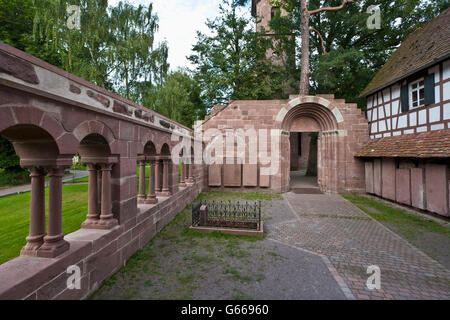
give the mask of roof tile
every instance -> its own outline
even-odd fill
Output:
[[[375,76],[360,96],[366,96],[394,83],[427,66],[442,59],[450,54],[450,8],[448,8],[437,17],[421,28],[418,29],[409,35],[401,45],[392,55],[386,63]]]
[[[355,157],[394,157],[433,158],[441,158],[450,157],[450,129],[449,129],[430,132],[404,135],[396,137],[391,137],[373,140],[368,143]]]

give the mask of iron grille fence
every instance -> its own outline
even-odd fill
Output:
[[[192,208],[192,226],[201,226],[233,228],[239,228],[260,230],[261,220],[261,201],[240,201],[236,202],[228,201],[223,201],[203,200],[194,204]],[[202,220],[200,209],[203,205],[207,206],[207,217]]]

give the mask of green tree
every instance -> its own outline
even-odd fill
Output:
[[[165,82],[169,66],[167,62],[168,52],[167,44],[163,43],[157,47],[154,43],[154,36],[158,26],[158,20],[152,9],[152,5],[135,7],[121,1],[116,7],[108,7],[108,0],[92,0],[0,0],[0,40],[78,76],[110,90],[115,91],[138,103],[142,103],[148,94],[153,94],[158,86]],[[11,144],[3,137],[0,141],[0,169],[20,170],[18,159]],[[81,6],[80,30],[68,28],[67,23],[69,16],[66,9],[69,4]]]
[[[138,102],[142,101],[142,88],[148,85],[164,76],[168,71],[167,54],[168,49],[166,42],[157,47],[154,43],[154,38],[158,28],[158,17],[153,11],[153,5],[135,7],[127,2],[120,2],[114,7],[108,7],[108,0],[93,1],[89,0],[56,0],[40,1],[36,0],[36,13],[34,23],[34,37],[41,40],[44,44],[45,48],[55,50],[61,55],[63,69],[105,88],[116,92],[133,101]],[[69,14],[66,9],[70,3],[81,7],[81,18],[80,29],[70,29],[67,25]]]
[[[33,21],[35,14],[35,7],[32,0],[0,0],[0,41],[45,60],[60,67],[61,61],[57,52],[43,49],[41,42],[37,41],[33,38]],[[0,168],[3,172],[0,180],[0,184],[14,184],[26,181],[26,171],[21,169],[19,159],[11,143],[0,135]]]
[[[329,11],[322,9],[338,7],[343,4],[343,0],[310,0],[308,4],[309,11],[318,12],[310,16],[309,25],[310,44],[309,53],[311,70],[309,80],[311,94],[326,93],[333,93],[339,98],[343,98],[350,102],[357,102],[364,109],[364,102],[358,96],[376,73],[384,64],[393,52],[409,34],[432,19],[449,6],[448,0],[440,1],[416,0],[397,0],[389,1],[367,0],[357,0],[345,6],[345,10]],[[279,18],[284,21],[284,28],[291,28],[291,32],[298,36],[302,35],[301,24],[301,9],[299,0],[279,0],[280,5],[290,12],[289,16]],[[369,29],[366,24],[369,17],[368,8],[373,5],[378,6],[381,13],[381,29]],[[297,61],[302,59],[302,44],[297,42]],[[282,33],[276,24],[271,24],[276,33]]]
[[[127,98],[135,101],[140,99],[141,95],[139,83],[144,80],[150,84],[156,78],[161,77],[161,72],[166,74],[168,69],[167,56],[167,46],[164,42],[160,48],[154,48],[154,37],[158,27],[158,19],[157,15],[153,13],[153,7],[150,2],[148,8],[143,6],[135,7],[125,2],[120,2],[117,6],[111,9],[111,31],[112,41],[108,57],[108,61],[113,67],[118,92]],[[161,58],[166,60],[159,64]]]
[[[144,102],[145,105],[152,105],[153,110],[188,127],[192,127],[195,121],[199,119],[203,119],[206,114],[206,108],[200,97],[201,91],[197,81],[190,75],[188,71],[184,69],[180,69],[180,70],[170,73],[164,83],[159,86],[159,88],[149,95],[152,98],[148,101]]]
[[[206,104],[210,107],[215,104],[226,104],[229,100],[248,99],[259,99],[271,97],[274,92],[280,91],[282,83],[271,78],[275,66],[270,63],[266,57],[269,40],[258,35],[254,30],[254,19],[247,19],[239,10],[243,1],[222,0],[219,16],[212,20],[206,20],[211,36],[197,31],[198,42],[193,46],[194,54],[187,58],[195,65],[195,76],[203,89],[202,96]]]

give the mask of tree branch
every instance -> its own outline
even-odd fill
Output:
[[[323,12],[330,11],[338,11],[344,8],[347,4],[356,2],[354,1],[356,0],[344,0],[340,6],[336,7],[330,7],[320,8],[315,10],[309,11],[310,16],[311,15]]]
[[[323,54],[325,54],[326,56],[327,52],[326,49],[324,45],[324,40],[321,34],[316,28],[312,27],[310,27],[310,31],[312,31],[316,33],[319,37],[320,39],[323,52]]]

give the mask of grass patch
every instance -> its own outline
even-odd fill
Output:
[[[211,233],[207,234],[202,233],[190,230],[191,229],[187,228],[182,232],[183,237],[187,239],[191,239],[204,238],[215,240],[242,240],[250,242],[255,242],[263,240],[263,238],[254,237],[248,236],[240,236],[238,237],[233,235],[225,234],[222,233],[218,231],[215,231]]]
[[[226,269],[222,272],[225,274],[229,274],[235,279],[243,283],[245,283],[253,281],[253,278],[248,276],[241,275],[237,269],[235,268],[228,268],[230,269]]]
[[[344,197],[370,216],[378,221],[390,224],[397,228],[400,233],[409,240],[415,240],[418,233],[431,232],[440,233],[450,237],[450,230],[442,226],[433,220],[410,214],[404,210],[400,209],[394,208],[382,200],[361,196],[349,195],[347,194],[342,196]]]
[[[4,263],[18,256],[22,247],[26,244],[26,238],[29,232],[29,221],[30,201],[31,193],[27,193],[5,197],[0,199],[0,264]],[[81,228],[81,223],[86,219],[88,203],[88,185],[73,185],[71,186],[63,186],[63,219],[62,224],[64,233],[68,234]],[[46,188],[46,205],[48,202],[48,188]]]
[[[65,182],[68,183],[88,183],[88,181],[89,177],[85,177],[81,178],[73,179],[72,180]]]

